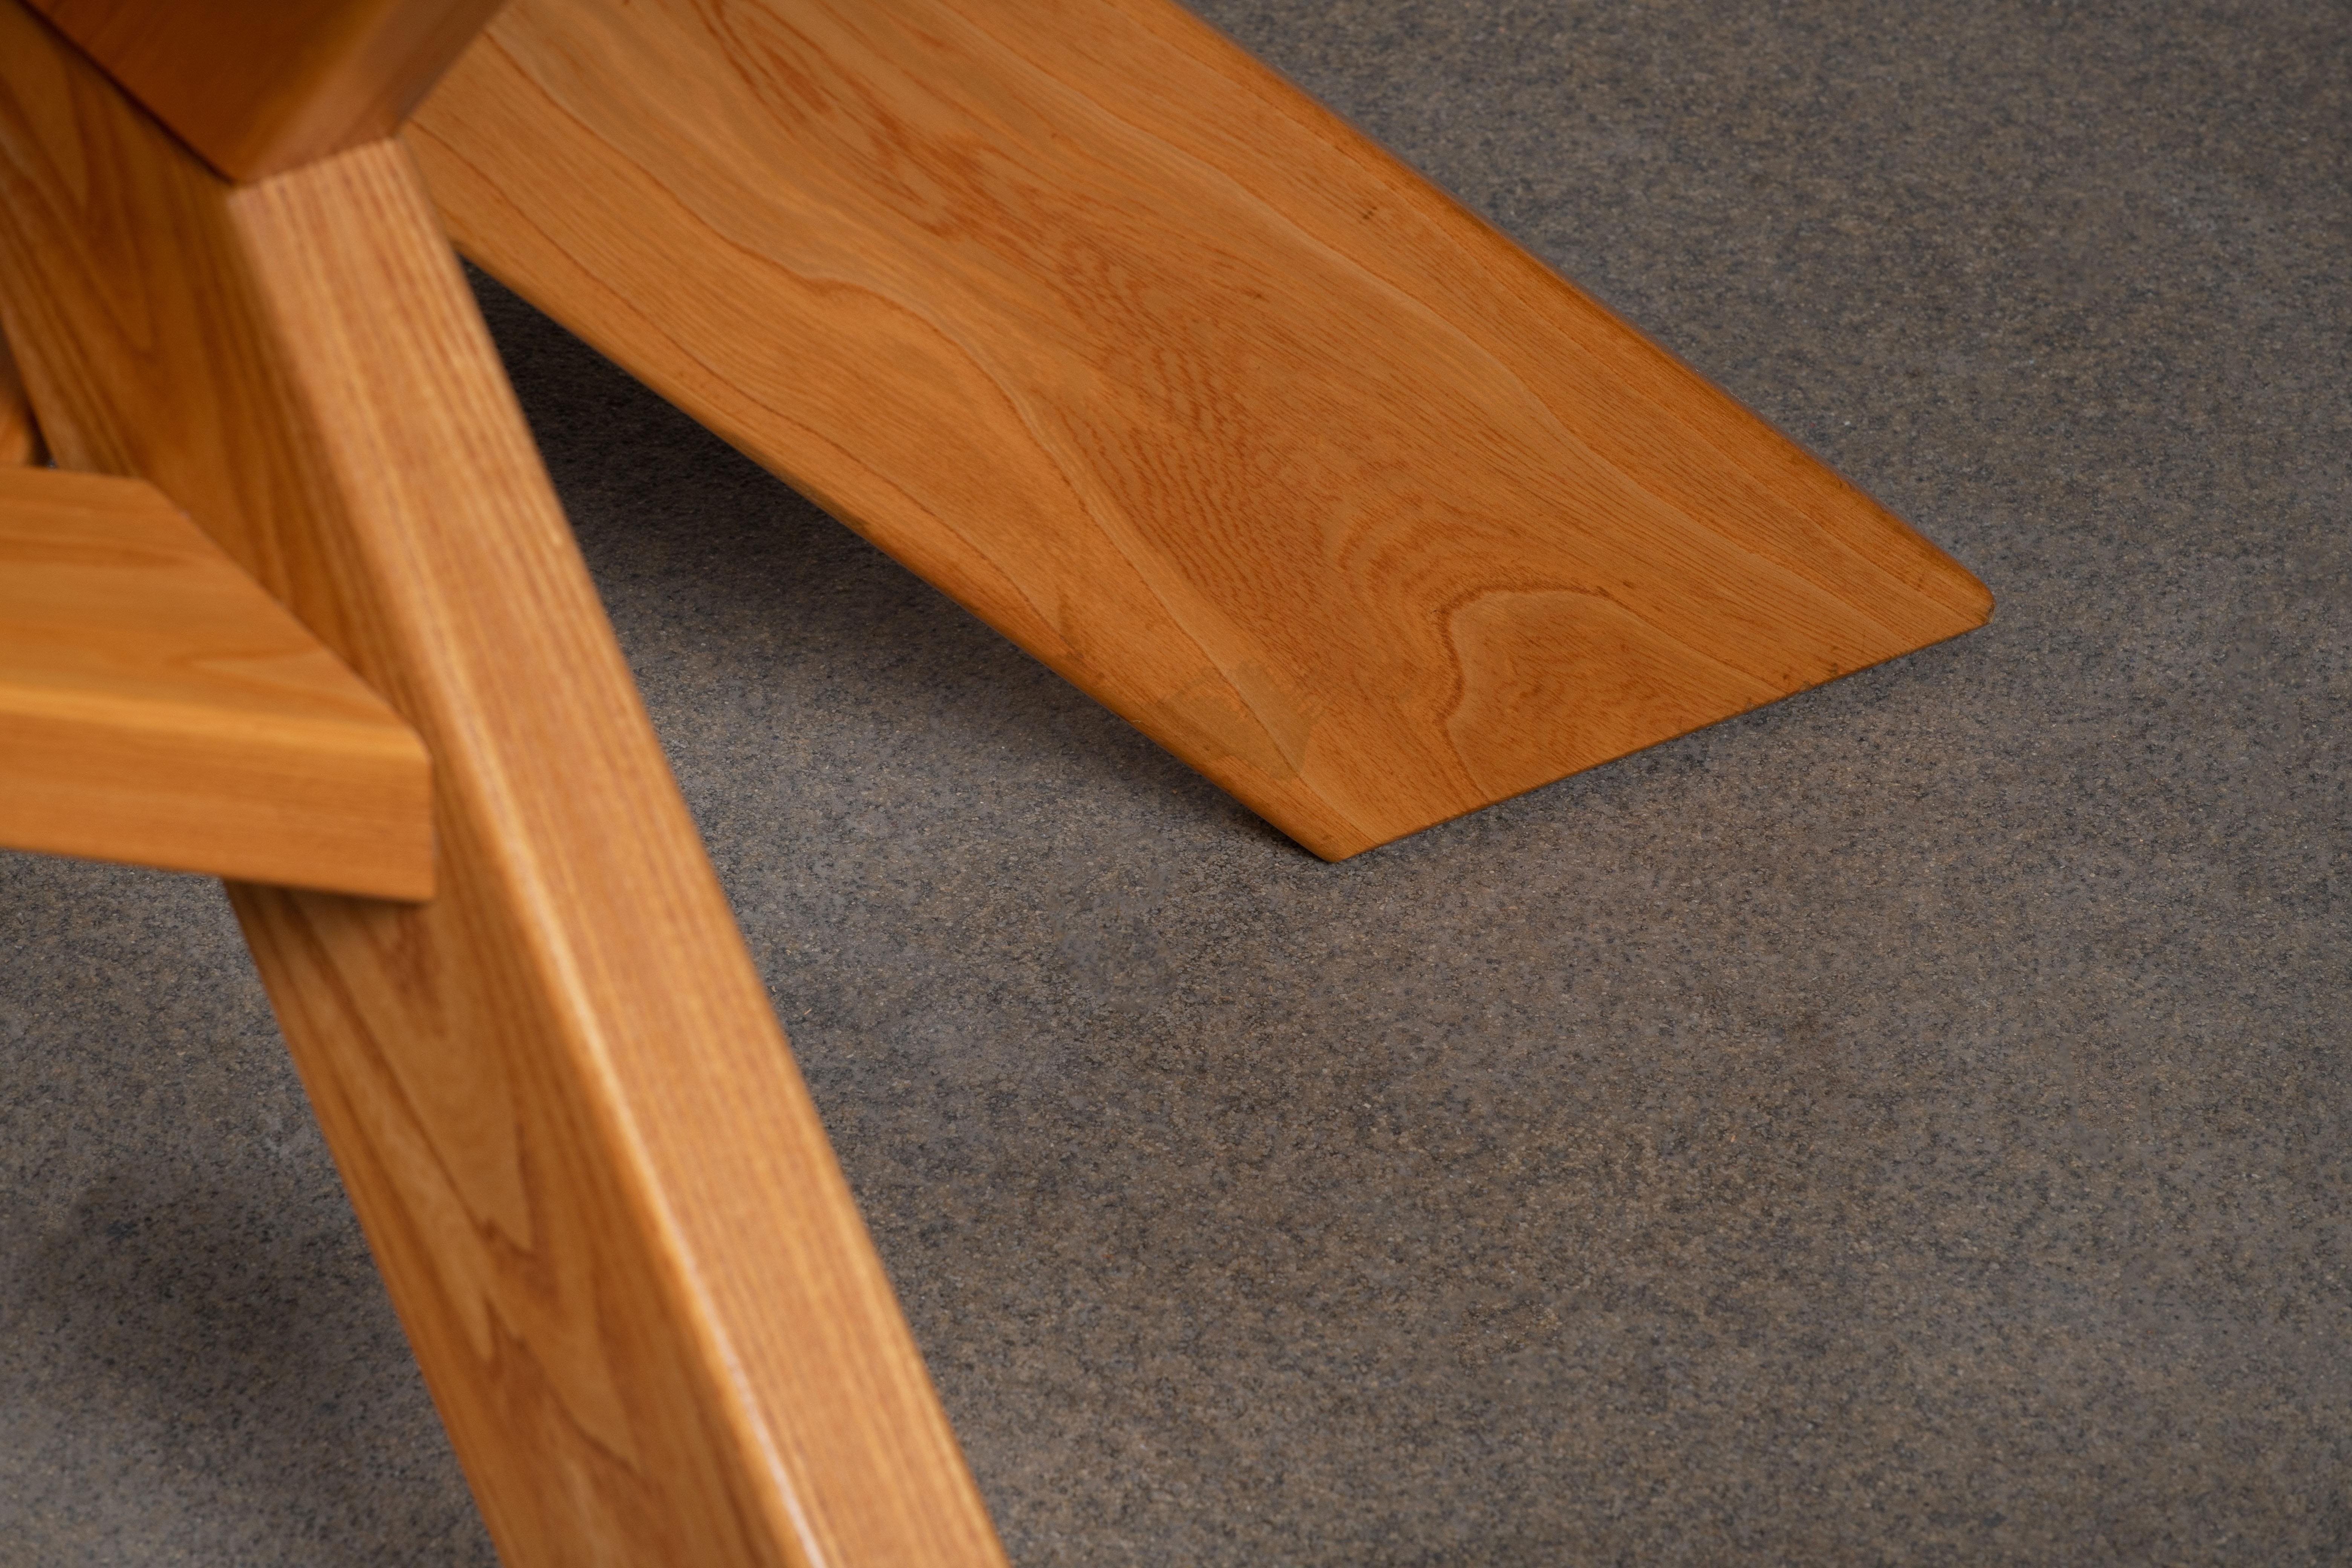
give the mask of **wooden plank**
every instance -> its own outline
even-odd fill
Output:
[[[0,300],[51,444],[68,466],[150,477],[392,703],[433,750],[441,892],[429,906],[402,906],[238,886],[232,895],[326,1135],[506,1563],[1001,1563],[1002,1553],[641,706],[451,252],[401,145],[382,142],[242,188],[224,185],[8,0],[0,8]]]
[[[1322,856],[1340,857],[1981,624],[1990,598],[1969,574],[1805,453],[1168,0],[514,0],[417,113],[407,134],[460,250]]]
[[[0,842],[11,847],[139,863],[257,881],[402,900],[428,899],[433,891],[429,758],[416,734],[152,486],[134,480],[24,468],[0,469]]]
[[[215,168],[237,179],[256,179],[393,133],[496,9],[499,0],[28,0],[31,4]]]
[[[42,461],[45,456],[37,427],[17,369],[5,338],[0,338],[0,466],[29,465]]]

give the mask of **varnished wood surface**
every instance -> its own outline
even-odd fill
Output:
[[[150,477],[394,705],[433,750],[441,891],[422,908],[238,886],[232,895],[320,1120],[503,1559],[511,1568],[604,1563],[992,1564],[1003,1556],[622,661],[453,257],[402,147],[382,142],[247,187],[226,187],[6,0],[0,7],[0,299],[51,445],[69,466]]]
[[[513,0],[419,111],[407,133],[461,250],[1318,852],[1338,858],[1980,624],[1990,600],[1974,578],[1850,486],[1198,21],[1164,0]]]
[[[255,179],[392,133],[494,11],[499,0],[28,0],[31,4],[217,169],[238,179]]]
[[[0,337],[0,466],[21,465],[39,461],[42,452],[38,433],[19,374],[5,339]]]
[[[423,900],[433,890],[429,762],[418,736],[149,484],[32,468],[0,468],[0,842],[11,847],[384,898]]]

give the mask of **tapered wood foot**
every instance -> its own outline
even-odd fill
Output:
[[[446,242],[401,146],[381,142],[243,188],[225,184],[13,0],[0,4],[0,304],[44,429],[65,465],[150,479],[413,724],[432,752],[441,882],[434,903],[407,906],[242,885],[231,893],[329,1142],[499,1549],[509,1564],[1000,1563],[1001,1552],[650,729]]]
[[[461,250],[1319,854],[1340,857],[1978,626],[1990,608],[1982,585],[1901,522],[1170,0],[512,0],[425,105],[407,132]]]

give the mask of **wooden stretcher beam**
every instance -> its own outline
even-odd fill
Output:
[[[423,900],[433,892],[429,759],[416,734],[154,489],[138,481],[18,467],[0,469],[0,845],[380,898]]]
[[[216,169],[236,179],[257,179],[392,133],[493,13],[499,0],[29,0],[30,4]]]
[[[14,0],[0,0],[0,300],[44,429],[66,466],[149,478],[394,707],[432,749],[440,891],[419,907],[238,885],[231,895],[324,1132],[503,1560],[509,1564],[1001,1564],[1002,1553],[631,682],[448,245],[401,145],[380,142],[242,188],[223,184]]]
[[[1970,574],[1785,438],[1169,0],[513,0],[415,115],[407,134],[461,251],[1319,854],[1338,858],[1980,625],[1991,600]]]

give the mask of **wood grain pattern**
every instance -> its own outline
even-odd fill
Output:
[[[514,0],[417,113],[407,134],[461,250],[1319,854],[1335,858],[1977,626],[1990,609],[1982,585],[1895,518],[1297,91],[1167,0]]]
[[[12,354],[4,337],[0,339],[0,466],[26,465],[42,461],[45,455],[28,400]]]
[[[219,170],[236,179],[255,179],[393,133],[494,12],[499,0],[28,0],[146,107]]]
[[[0,7],[0,300],[51,444],[69,466],[150,477],[394,704],[433,750],[441,893],[420,908],[239,886],[232,895],[323,1129],[506,1563],[1000,1564],[1003,1558],[650,728],[446,239],[398,142],[379,143],[247,187],[226,186],[9,0]]]
[[[150,484],[24,467],[0,469],[0,845],[382,898],[424,900],[433,892],[429,759],[418,736]]]

